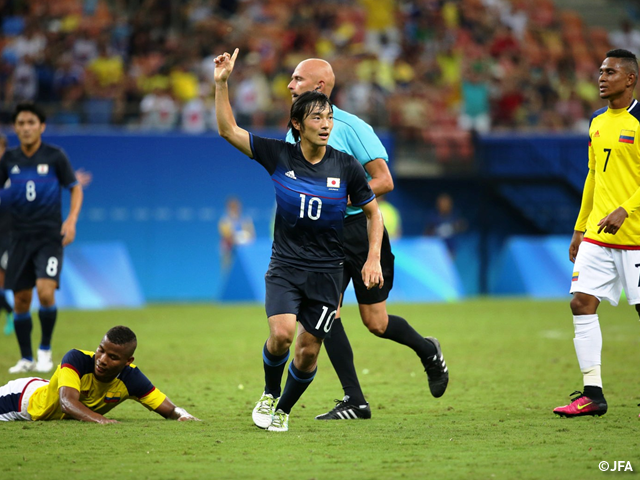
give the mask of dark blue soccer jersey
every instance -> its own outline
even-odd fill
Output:
[[[51,230],[60,229],[62,224],[61,203],[61,187],[70,188],[77,184],[75,174],[67,157],[61,149],[43,143],[32,157],[25,156],[20,147],[13,148],[6,151],[0,162],[0,185],[4,185],[6,180],[10,179],[12,192],[11,197],[12,228],[14,233],[33,233]]]
[[[309,163],[304,157],[299,144],[290,144],[283,141],[251,135],[251,145],[254,159],[270,173],[275,189],[277,206],[272,251],[272,259],[301,268],[316,271],[329,271],[341,268],[344,261],[343,240],[343,225],[348,197],[353,205],[362,206],[372,201],[375,197],[367,181],[364,169],[354,157],[327,146],[324,158],[316,164]]]

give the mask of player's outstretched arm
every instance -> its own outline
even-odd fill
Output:
[[[71,189],[70,212],[67,218],[62,225],[61,234],[64,237],[62,242],[63,246],[67,246],[74,241],[76,233],[76,225],[82,204],[83,200],[83,187],[79,184],[74,185]]]
[[[229,99],[227,80],[233,70],[239,50],[236,48],[232,56],[225,52],[214,59],[215,66],[214,77],[216,89],[215,102],[215,109],[219,135],[226,140],[249,157],[252,157],[252,153],[249,133],[238,126],[235,120]]]
[[[64,386],[59,389],[59,396],[62,412],[72,418],[77,420],[102,424],[119,423],[116,420],[108,419],[102,415],[94,412],[80,402],[80,392],[73,388]]]
[[[173,419],[179,421],[201,421],[197,418],[188,413],[186,410],[173,404],[170,399],[166,397],[162,404],[154,410],[159,414],[165,418],[169,419]]]
[[[377,201],[375,199],[361,207],[367,218],[367,225],[369,245],[369,250],[367,260],[364,265],[362,271],[362,276],[365,286],[370,289],[376,286],[380,288],[384,285],[384,280],[381,269],[380,260],[380,253],[384,227],[381,213],[379,209]]]

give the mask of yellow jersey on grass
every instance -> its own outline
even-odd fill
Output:
[[[61,409],[58,390],[62,387],[70,387],[80,392],[80,402],[94,412],[104,415],[128,398],[138,401],[150,410],[156,410],[163,402],[167,395],[157,390],[144,374],[133,364],[128,366],[111,382],[105,383],[97,380],[94,374],[94,352],[74,349],[67,352],[47,385],[41,387],[34,392],[29,400],[28,411],[33,420],[54,420],[67,418]]]
[[[604,108],[595,112],[590,122],[589,135],[589,174],[586,182],[582,205],[575,227],[576,231],[586,231],[584,240],[606,247],[628,249],[640,249],[640,215],[637,211],[640,206],[640,105],[635,98],[629,108],[619,109]],[[614,235],[602,232],[598,234],[598,223],[609,214],[621,206],[626,210],[629,215],[618,232]],[[593,194],[591,198],[590,194],[591,187]]]

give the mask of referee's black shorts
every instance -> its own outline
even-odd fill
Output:
[[[368,256],[369,247],[366,214],[347,215],[344,222],[344,248],[346,257],[344,267],[342,289],[343,293],[352,280],[358,304],[370,305],[386,301],[393,286],[394,270],[394,256],[392,252],[388,234],[385,227],[382,241],[380,259],[384,283],[382,288],[375,287],[369,290],[364,285],[361,272]]]

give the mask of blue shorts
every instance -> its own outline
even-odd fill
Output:
[[[60,282],[60,277],[63,261],[62,235],[57,232],[47,232],[40,234],[17,234],[13,232],[6,270],[5,288],[14,291],[19,291],[33,288],[36,284],[36,280],[41,278],[54,280],[59,288]]]
[[[280,314],[294,314],[306,331],[319,338],[325,338],[329,333],[335,317],[339,302],[342,279],[342,270],[331,272],[319,272],[307,271],[294,267],[272,262],[265,277],[266,289],[265,309],[268,317]]]

